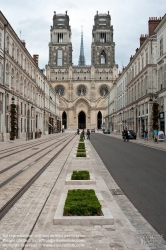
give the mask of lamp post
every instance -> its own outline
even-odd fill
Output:
[[[32,139],[30,137],[30,111],[29,106],[30,102],[28,100],[28,104],[27,117],[27,133],[26,140]],[[33,108],[33,104],[31,107],[31,111]]]
[[[28,105],[27,116],[27,140],[29,140],[29,103],[28,101]]]
[[[120,111],[119,116],[120,114],[119,127],[119,134],[121,130],[122,115],[122,113]]]
[[[15,100],[14,95],[11,100],[12,100],[11,109],[11,127],[10,138],[11,140],[15,140],[16,139],[16,135],[17,121],[17,115],[16,106],[14,102]]]

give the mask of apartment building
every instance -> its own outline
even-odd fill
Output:
[[[11,132],[14,128],[14,138],[21,138],[30,139],[38,137],[40,131],[44,134],[49,132],[49,128],[56,127],[57,120],[59,117],[59,98],[43,73],[38,66],[38,55],[31,56],[26,48],[26,44],[24,40],[20,40],[10,24],[0,11],[0,141],[11,140]],[[14,109],[14,116],[12,113],[12,106]],[[49,117],[52,118],[50,123]],[[54,129],[50,129],[51,133]]]
[[[119,77],[116,82],[115,107],[114,114],[109,113],[108,116],[114,116],[114,128],[119,134],[126,127],[130,129],[135,131],[140,138],[143,134],[144,130],[148,130],[151,137],[152,135],[152,108],[153,102],[157,96],[157,36],[154,31],[157,26],[160,22],[162,18],[157,18],[149,18],[148,26],[149,34],[143,35],[140,36],[140,48],[136,49],[135,55],[131,56],[129,64],[119,73]]]
[[[166,87],[166,13],[165,15],[157,27],[156,26],[155,32],[157,32],[157,90],[159,106],[159,129],[165,133],[166,131]]]

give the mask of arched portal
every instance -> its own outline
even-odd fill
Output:
[[[67,115],[65,111],[62,113],[62,125],[64,125],[64,129],[68,128],[67,127]]]
[[[102,115],[100,111],[99,110],[97,117],[97,125],[98,129],[101,129],[102,121]]]
[[[81,111],[78,116],[78,128],[81,129],[86,129],[86,116],[84,112],[82,111]]]

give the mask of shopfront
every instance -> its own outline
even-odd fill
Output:
[[[138,127],[139,137],[144,137],[144,131],[147,130],[148,130],[148,116],[141,116],[143,117],[138,117]]]

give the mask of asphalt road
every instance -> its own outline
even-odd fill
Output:
[[[130,142],[125,142],[122,140],[110,137],[109,135],[99,134],[91,134],[91,142],[94,147],[110,173],[124,193],[138,210],[155,229],[159,234],[163,235],[163,236],[166,241],[166,152]]]

